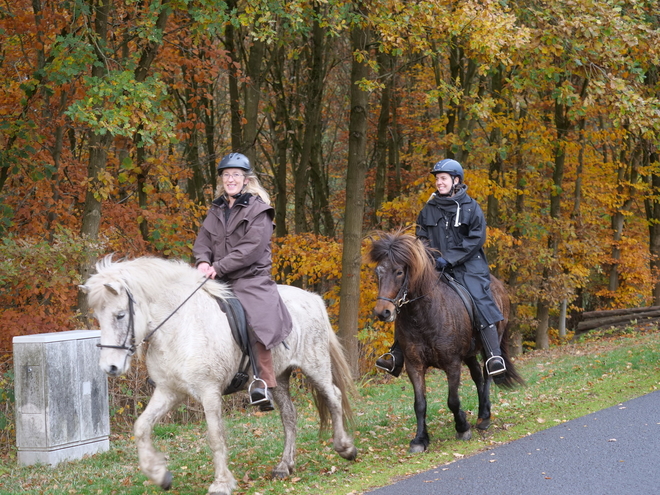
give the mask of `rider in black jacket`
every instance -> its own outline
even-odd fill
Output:
[[[477,202],[467,194],[467,186],[463,183],[464,175],[462,166],[454,159],[444,159],[434,165],[431,172],[436,178],[436,190],[418,215],[416,233],[417,237],[428,242],[431,247],[437,249],[442,255],[436,259],[436,270],[450,272],[471,294],[476,310],[475,315],[483,344],[487,354],[486,363],[487,373],[497,381],[497,375],[504,373],[506,369],[501,353],[496,324],[504,318],[492,297],[490,289],[490,272],[483,248],[486,237],[486,224],[484,214]],[[396,376],[400,374],[403,363],[403,354],[396,341],[391,350],[377,361],[377,366]]]

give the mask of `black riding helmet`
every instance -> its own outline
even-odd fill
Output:
[[[435,164],[430,172],[431,174],[435,175],[439,173],[447,173],[453,177],[459,177],[460,183],[463,183],[464,179],[464,174],[463,169],[459,162],[455,160],[451,159],[443,159]]]
[[[218,173],[220,175],[224,169],[231,168],[236,168],[244,170],[248,173],[252,171],[250,162],[248,158],[244,155],[240,153],[230,153],[222,158],[219,163],[217,167]]]

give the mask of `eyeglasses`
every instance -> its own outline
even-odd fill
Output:
[[[220,176],[225,180],[229,180],[227,179],[232,178],[235,180],[237,180],[242,177],[245,177],[245,175],[240,173],[224,173]]]

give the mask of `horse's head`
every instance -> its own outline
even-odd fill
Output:
[[[89,278],[85,285],[79,286],[82,291],[87,294],[88,303],[98,321],[101,331],[100,344],[97,345],[101,348],[99,363],[102,370],[111,376],[119,376],[127,372],[130,367],[132,357],[136,350],[136,328],[146,327],[146,320],[125,283],[121,280],[116,270],[111,270],[112,267],[121,263],[113,263],[108,257],[97,265],[97,273]]]
[[[391,322],[395,320],[400,308],[419,295],[424,293],[434,283],[436,275],[425,247],[418,239],[411,235],[400,233],[380,233],[378,238],[373,241],[368,255],[371,261],[376,263],[376,272],[379,290],[374,312],[381,321]]]

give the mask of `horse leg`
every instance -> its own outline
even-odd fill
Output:
[[[314,386],[318,395],[317,402],[323,425],[325,411],[330,413],[333,431],[333,446],[335,451],[343,458],[351,461],[356,459],[358,451],[354,444],[352,439],[345,430],[344,425],[344,415],[342,405],[342,391],[332,382],[332,371],[326,357],[318,361],[315,368],[311,367],[307,370],[303,370]]]
[[[213,455],[215,478],[208,491],[209,495],[230,495],[237,485],[236,481],[229,469],[227,463],[228,453],[225,439],[226,437],[224,423],[222,416],[222,397],[219,389],[214,381],[203,393],[201,400],[204,410],[207,426],[207,441]]]
[[[295,464],[295,457],[297,430],[297,413],[290,394],[290,381],[291,370],[288,370],[277,378],[277,387],[272,389],[274,399],[279,408],[284,431],[284,447],[282,457],[278,465],[273,469],[272,474],[273,478],[284,478],[294,473]]]
[[[464,360],[470,371],[471,377],[477,389],[478,394],[479,406],[478,416],[476,426],[479,430],[487,430],[491,424],[490,420],[491,416],[491,405],[489,397],[490,381],[485,379],[479,362],[475,356],[472,356]]]
[[[467,421],[465,412],[461,408],[461,403],[459,394],[461,367],[461,361],[448,366],[446,372],[448,383],[448,398],[447,405],[454,415],[456,434],[456,439],[466,441],[471,439],[471,431],[469,422]]]
[[[410,442],[409,453],[417,453],[424,452],[428,447],[430,440],[427,430],[426,419],[427,403],[425,395],[425,368],[409,363],[406,367],[409,378],[413,386],[414,394],[414,407],[417,423],[417,431],[415,436]]]
[[[172,473],[168,470],[165,455],[154,447],[151,436],[154,424],[158,421],[178,403],[183,398],[175,394],[163,392],[162,387],[157,387],[143,413],[139,416],[134,425],[134,434],[137,447],[140,468],[147,477],[164,490],[169,490],[172,483]]]

